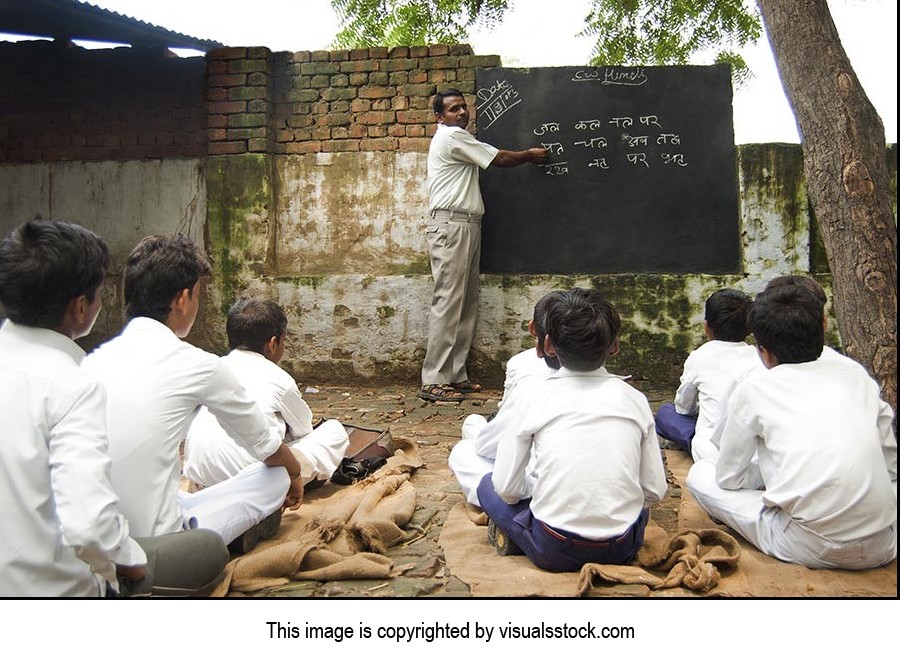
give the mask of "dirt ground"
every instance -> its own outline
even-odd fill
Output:
[[[358,426],[390,429],[394,437],[410,440],[418,446],[424,466],[415,471],[411,481],[417,492],[416,511],[407,529],[407,538],[386,552],[402,575],[386,580],[334,581],[330,582],[300,581],[255,594],[260,597],[402,597],[461,598],[472,597],[469,586],[449,571],[438,540],[449,511],[464,498],[447,463],[450,450],[459,439],[461,424],[466,415],[474,413],[487,415],[494,411],[501,392],[492,389],[470,397],[460,403],[428,403],[417,398],[415,385],[390,385],[369,387],[301,384],[301,390],[316,417],[333,418]],[[676,532],[682,492],[667,464],[669,487],[666,499],[651,509],[651,519],[669,534]],[[875,596],[896,595],[896,561],[892,567],[893,582],[873,591],[829,593],[829,596],[853,596],[868,593]],[[781,583],[778,596],[810,596],[809,588],[798,583],[796,592]],[[645,391],[654,410],[671,396],[671,392]],[[642,596],[631,585],[608,591],[604,596]]]

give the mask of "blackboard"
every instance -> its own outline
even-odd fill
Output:
[[[488,68],[476,70],[476,94],[468,103],[476,106],[477,138],[500,149],[517,150],[543,145],[551,151],[547,165],[526,164],[513,169],[489,168],[481,173],[481,187],[486,209],[483,221],[482,271],[490,273],[536,273],[585,274],[622,272],[737,273],[740,262],[738,203],[730,66],[619,67]]]

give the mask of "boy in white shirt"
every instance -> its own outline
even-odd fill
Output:
[[[4,529],[0,537],[0,597],[87,597],[109,595],[195,595],[208,593],[222,574],[228,555],[221,538],[212,532],[200,530],[174,536],[134,540],[110,482],[103,387],[78,366],[85,353],[73,340],[89,334],[102,306],[101,290],[108,263],[108,250],[101,238],[78,225],[54,221],[27,222],[0,242],[0,304],[8,317],[0,329],[0,408],[5,430],[0,447],[0,499],[3,503]]]
[[[820,359],[824,340],[822,303],[803,286],[780,286],[759,294],[750,311],[750,324],[765,371],[750,376],[736,388],[729,401],[728,416],[721,435],[719,460],[715,463],[706,460],[695,463],[687,476],[687,486],[700,505],[713,517],[728,525],[765,553],[778,559],[815,568],[865,569],[885,564],[896,558],[896,508],[897,446],[892,427],[893,412],[879,397],[879,386],[859,367],[841,359]],[[751,464],[758,451],[758,469]],[[764,488],[755,488],[758,477]]]
[[[502,404],[493,418],[489,422],[484,416],[475,414],[468,415],[462,424],[461,439],[453,448],[448,458],[449,467],[456,477],[468,502],[473,505],[479,505],[476,490],[484,475],[492,471],[500,437],[514,433],[521,412],[521,401],[528,399],[528,393],[520,389],[530,389],[532,384],[541,381],[558,370],[559,364],[558,358],[545,354],[543,346],[546,335],[545,318],[548,305],[564,295],[564,291],[552,291],[535,303],[532,320],[528,324],[529,332],[536,340],[535,347],[517,354],[508,360]]]
[[[561,369],[534,387],[514,435],[500,439],[493,474],[485,475],[477,490],[479,502],[490,519],[488,535],[499,547],[517,547],[538,567],[552,572],[577,571],[587,562],[622,564],[632,559],[642,543],[650,505],[660,500],[666,492],[666,479],[650,408],[645,396],[603,368],[607,357],[617,352],[621,322],[615,308],[595,290],[573,289],[549,306],[546,316],[547,332],[543,352],[559,357]],[[535,480],[529,499],[527,481],[529,461]]]
[[[713,293],[706,301],[704,331],[709,340],[691,353],[686,360],[674,402],[661,405],[655,419],[657,434],[673,442],[681,449],[692,453],[694,460],[707,459],[715,460],[718,450],[711,441],[718,423],[722,421],[723,405],[735,385],[751,371],[763,368],[754,347],[744,342],[749,332],[746,318],[752,302],[745,293],[732,289],[722,289]]]
[[[328,420],[314,429],[312,425],[312,411],[302,398],[295,380],[277,365],[284,354],[287,320],[282,308],[272,301],[251,298],[239,300],[229,310],[226,326],[230,351],[228,355],[222,358],[260,408],[274,434],[282,435],[294,452],[301,466],[301,481],[305,485],[315,480],[328,480],[341,462],[349,445],[348,434],[339,421]],[[233,440],[209,410],[202,406],[189,428],[185,445],[183,472],[193,482],[204,488],[232,477],[257,460]]]
[[[182,341],[191,330],[199,307],[200,278],[210,273],[209,263],[188,237],[149,236],[138,243],[125,262],[123,285],[128,323],[119,335],[101,346],[84,360],[84,367],[107,387],[108,397],[106,408],[112,483],[120,497],[122,509],[135,533],[151,536],[197,527],[213,529],[228,544],[266,519],[263,538],[277,531],[282,505],[296,508],[303,499],[302,468],[280,434],[268,426],[265,417],[221,358]],[[192,494],[180,490],[181,474],[179,448],[192,418],[202,404],[212,411],[233,438],[259,461],[227,480]]]

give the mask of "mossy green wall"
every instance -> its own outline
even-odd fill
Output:
[[[432,283],[422,231],[427,204],[424,186],[424,153],[346,153],[293,156],[243,155],[207,159],[207,247],[214,260],[215,277],[209,288],[209,302],[191,340],[223,350],[224,310],[240,295],[259,295],[278,300],[289,316],[289,342],[284,364],[300,381],[417,380],[424,352]],[[830,294],[830,276],[821,270],[802,172],[802,153],[798,145],[769,144],[739,147],[740,222],[744,272],[733,275],[616,274],[612,275],[483,275],[475,340],[470,355],[470,376],[500,386],[506,359],[533,344],[526,327],[535,301],[550,290],[578,286],[599,288],[614,302],[624,322],[620,353],[610,360],[610,368],[650,387],[674,390],[686,355],[704,340],[702,328],[704,300],[715,290],[729,286],[756,295],[774,275],[812,272]],[[829,345],[840,347],[839,332],[829,305]],[[896,190],[896,148],[888,152]],[[704,249],[702,237],[698,236],[697,249]]]

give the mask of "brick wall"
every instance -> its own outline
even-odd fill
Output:
[[[158,50],[124,48],[91,50],[41,41],[0,45],[0,158],[0,162],[41,162],[65,160],[127,160],[202,156],[206,154],[207,109],[205,100],[206,64],[202,58],[183,59],[165,56]]]
[[[438,87],[453,86],[468,94],[474,93],[476,67],[500,66],[500,56],[475,56],[468,45],[377,48],[331,51],[272,52],[265,48],[226,48],[208,53],[209,155],[247,153],[302,154],[320,152],[397,151],[426,151],[435,127],[429,100]]]

